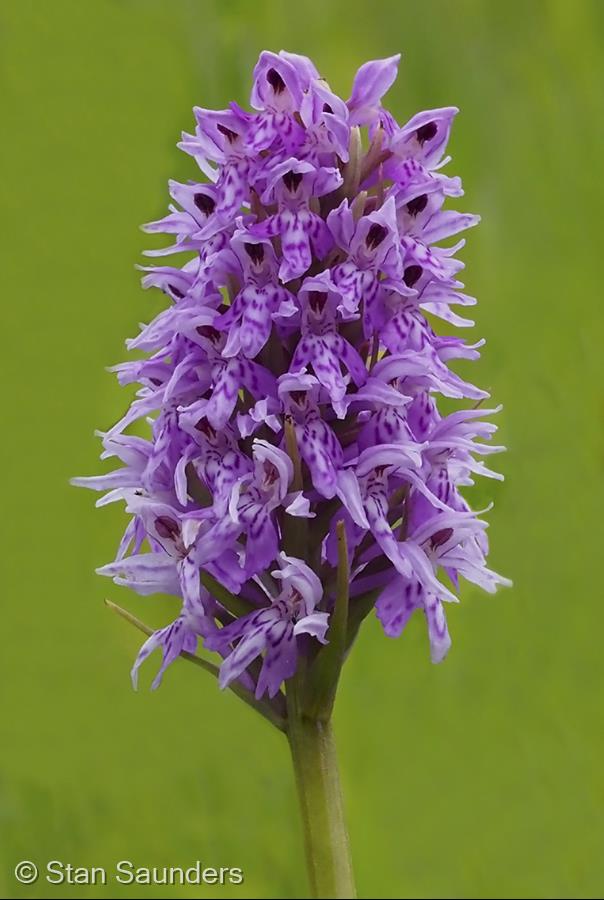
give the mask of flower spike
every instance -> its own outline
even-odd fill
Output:
[[[162,591],[177,598],[174,622],[148,636],[132,674],[158,648],[163,657],[154,687],[177,656],[194,654],[199,643],[218,654],[219,683],[277,700],[299,672],[309,681],[301,697],[313,716],[328,716],[343,659],[364,616],[374,608],[387,636],[399,636],[416,610],[425,617],[432,661],[441,662],[452,645],[444,606],[457,598],[460,576],[490,591],[508,582],[487,568],[486,524],[470,509],[463,490],[478,477],[500,478],[481,458],[503,449],[490,442],[496,427],[485,419],[497,411],[472,408],[488,395],[449,368],[455,358],[477,359],[481,344],[436,331],[437,318],[446,329],[473,325],[455,310],[476,302],[462,290],[459,244],[442,244],[477,224],[478,217],[448,208],[449,199],[462,196],[460,180],[442,172],[456,106],[426,110],[400,126],[383,104],[396,79],[400,55],[367,62],[356,73],[348,101],[336,96],[309,58],[284,51],[264,51],[254,68],[250,112],[233,102],[220,111],[196,107],[194,129],[179,144],[204,173],[187,182],[169,181],[169,212],[144,230],[171,235],[171,246],[150,252],[157,264],[144,267],[143,286],[164,292],[168,307],[127,344],[148,357],[115,366],[121,384],[139,383],[128,413],[102,437],[104,454],[121,464],[114,472],[74,482],[105,493],[98,505],[123,500],[130,519],[115,559],[98,571],[143,595]],[[459,407],[445,416],[438,407],[442,396]],[[142,422],[149,424],[146,438],[129,433]],[[185,252],[185,264],[170,263],[168,256]]]

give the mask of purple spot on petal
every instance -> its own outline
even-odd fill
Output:
[[[231,144],[238,139],[239,135],[235,132],[219,123],[217,126],[218,131],[226,137]]]
[[[431,537],[431,542],[433,547],[436,548],[444,544],[449,540],[453,533],[453,528],[446,528],[438,531],[434,533]]]
[[[214,211],[216,203],[213,198],[200,192],[195,194],[193,198],[195,205],[204,215],[209,216]]]
[[[295,193],[300,184],[302,180],[302,174],[289,171],[282,178],[283,182],[286,187],[291,193]]]
[[[408,287],[412,287],[419,279],[422,275],[423,271],[422,267],[418,265],[411,265],[404,270],[403,281]]]
[[[155,528],[158,534],[161,538],[175,540],[180,536],[180,528],[178,522],[170,517],[166,516],[161,516],[155,519]]]
[[[264,248],[263,244],[245,243],[244,248],[247,255],[254,264],[259,265],[264,260]]]
[[[371,225],[365,241],[366,245],[369,250],[374,250],[382,243],[386,236],[387,230],[382,225],[375,223]]]
[[[266,77],[268,82],[273,89],[276,95],[281,94],[285,90],[286,86],[284,81],[280,74],[273,68],[268,70]]]
[[[407,212],[412,216],[416,216],[424,210],[428,202],[428,198],[426,194],[422,194],[408,202],[406,205]]]
[[[421,145],[430,140],[437,134],[437,126],[435,122],[429,122],[417,129],[416,134],[416,138]]]

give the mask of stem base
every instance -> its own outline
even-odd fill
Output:
[[[343,804],[331,721],[309,718],[302,713],[290,693],[288,708],[288,736],[293,762],[303,826],[307,865],[313,898],[349,898],[353,900],[356,896],[348,837],[344,819]]]

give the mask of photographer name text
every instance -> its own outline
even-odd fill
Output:
[[[111,882],[122,884],[209,885],[242,884],[244,879],[243,870],[239,867],[219,867],[205,866],[198,860],[188,867],[174,866],[140,866],[129,860],[119,860],[112,869],[101,866],[82,866],[57,860],[52,860],[39,867],[36,863],[25,860],[16,865],[14,872],[17,880],[23,884],[32,884],[42,877],[47,883],[56,885],[75,884],[106,885]]]

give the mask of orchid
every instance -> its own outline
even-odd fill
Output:
[[[441,244],[477,224],[479,217],[447,208],[448,200],[462,196],[460,179],[442,174],[455,107],[420,112],[401,126],[381,104],[397,75],[399,56],[368,62],[358,70],[348,102],[337,96],[306,56],[263,51],[255,67],[249,112],[234,103],[220,111],[195,108],[195,133],[184,135],[179,146],[194,159],[205,179],[170,183],[170,211],[144,230],[170,236],[171,244],[148,252],[161,263],[144,267],[143,285],[164,292],[169,306],[127,343],[148,356],[115,367],[120,383],[140,385],[127,413],[102,437],[105,457],[116,457],[124,465],[109,474],[73,481],[106,494],[98,505],[122,500],[130,518],[115,559],[97,571],[143,595],[162,592],[176,598],[174,622],[148,635],[131,671],[135,687],[142,664],[159,648],[163,660],[152,685],[157,688],[168,667],[179,657],[194,660],[289,736],[304,818],[309,873],[315,897],[354,896],[330,724],[339,675],[364,619],[374,610],[388,637],[399,637],[415,611],[424,616],[432,662],[441,663],[452,643],[444,607],[458,600],[461,578],[490,592],[510,582],[487,567],[487,522],[471,509],[462,491],[478,477],[499,478],[480,458],[505,449],[490,442],[496,427],[485,419],[499,409],[480,409],[488,394],[456,374],[448,364],[456,359],[477,360],[482,343],[437,333],[437,322],[466,329],[474,324],[454,310],[475,304],[459,279],[464,264],[456,256],[465,243]],[[162,264],[165,255],[187,253],[183,266]],[[131,432],[143,425],[149,437]]]

